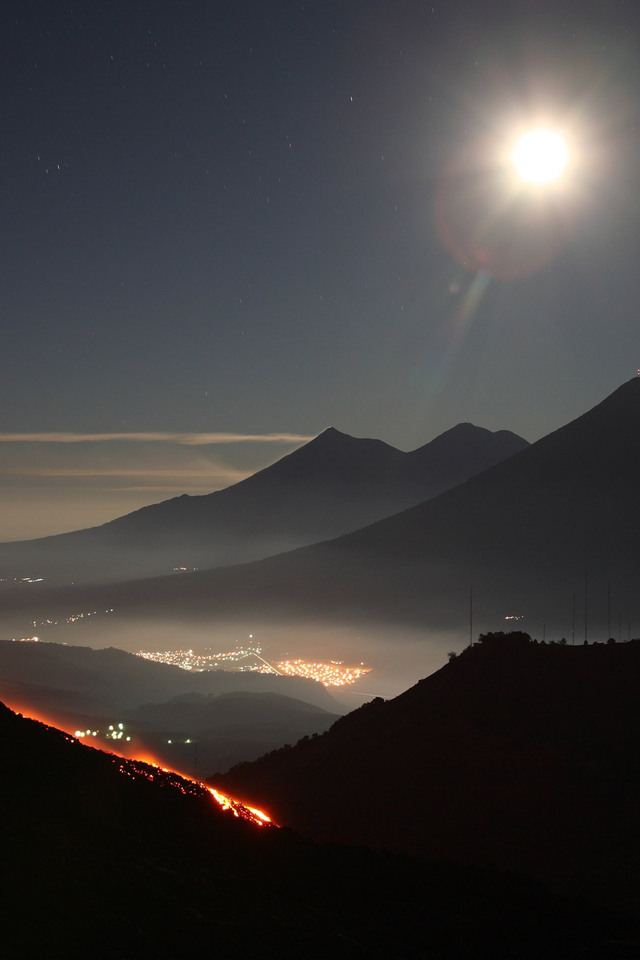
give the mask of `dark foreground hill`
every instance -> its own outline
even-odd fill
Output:
[[[223,789],[248,795],[269,808],[277,820],[312,838],[418,853],[423,856],[521,871],[565,892],[587,896],[598,902],[638,909],[640,902],[640,715],[637,692],[640,686],[640,642],[602,645],[541,645],[530,641],[526,634],[496,634],[469,648],[438,671],[392,701],[373,701],[335,723],[328,733],[235,769],[221,779]]]
[[[257,559],[346,533],[434,496],[526,447],[528,442],[508,431],[491,432],[464,422],[419,449],[406,454],[378,440],[353,438],[332,428],[274,464],[224,490],[202,496],[180,496],[139,510],[95,528],[30,541],[0,544],[0,578],[42,577],[55,583],[117,580],[170,573],[175,568],[209,568]]]
[[[169,960],[200,955],[257,960],[269,958],[359,960],[452,960],[466,958],[594,960],[638,955],[613,943],[635,937],[632,921],[553,896],[533,882],[487,870],[464,870],[444,864],[431,865],[399,856],[343,847],[316,846],[275,828],[259,828],[220,812],[205,790],[140,763],[128,762],[83,746],[66,735],[16,715],[0,704],[0,762],[2,770],[0,837],[2,852],[2,956],[11,960]]]

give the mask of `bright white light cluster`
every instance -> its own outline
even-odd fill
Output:
[[[298,659],[281,661],[277,666],[278,670],[285,675],[302,677],[312,679],[326,686],[342,686],[354,683],[371,669],[365,668],[362,664],[358,667],[349,667],[333,662],[326,663],[318,662],[309,662]]]
[[[136,655],[145,659],[178,667],[185,670],[200,672],[217,669],[223,663],[226,669],[228,664],[244,661],[257,655],[260,649],[261,648],[240,648],[235,650],[221,651],[210,654],[197,654],[192,649],[186,650],[151,651],[138,651]]]
[[[75,730],[75,737],[78,739],[85,739],[91,737],[103,736],[107,739],[119,741],[123,740],[130,743],[131,737],[126,734],[124,724],[120,722],[116,724],[110,724],[107,730],[103,733],[99,730]]]

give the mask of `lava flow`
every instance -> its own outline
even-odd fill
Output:
[[[272,820],[262,811],[256,808],[248,806],[237,800],[223,794],[215,788],[207,787],[208,790],[223,810],[230,810],[234,816],[247,820],[260,826],[267,824],[274,825]]]
[[[135,752],[134,744],[116,741],[117,749],[103,750],[129,762],[131,769],[122,764],[119,771],[130,776],[144,775],[149,779],[153,779],[153,773],[136,766],[136,762],[152,768],[165,775],[170,775],[208,792],[224,811],[230,811],[234,817],[243,819],[259,826],[277,826],[266,813],[256,808],[249,806],[238,800],[222,793],[216,789],[183,773],[164,767],[146,751]],[[58,722],[44,716],[20,704],[9,705],[5,700],[6,705],[28,718],[59,730],[81,744],[84,740],[78,736],[78,731],[70,731]],[[184,793],[184,788],[180,787]]]

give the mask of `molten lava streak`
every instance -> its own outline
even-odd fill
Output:
[[[263,811],[246,805],[241,802],[226,795],[213,788],[207,788],[223,810],[230,810],[235,817],[241,818],[247,820],[260,826],[267,824],[274,824],[271,820]]]
[[[129,776],[144,776],[148,779],[153,779],[153,773],[146,768],[154,768],[160,773],[172,775],[200,789],[208,791],[223,811],[230,811],[234,817],[243,819],[259,826],[277,826],[265,812],[250,806],[182,773],[164,767],[147,751],[136,751],[133,744],[115,741],[119,748],[103,751],[121,757],[129,762],[129,766],[121,765],[120,772]],[[10,708],[28,718],[62,731],[71,739],[81,743],[83,741],[69,730],[64,729],[60,724],[24,705],[13,703]],[[188,792],[177,783],[174,783],[183,793]],[[136,763],[144,764],[144,768],[136,767]],[[90,745],[89,749],[96,749]]]

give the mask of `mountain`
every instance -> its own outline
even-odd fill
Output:
[[[404,453],[378,440],[352,438],[332,428],[267,468],[228,488],[203,496],[183,496],[152,505],[98,527],[36,540],[0,544],[0,575],[7,578],[44,577],[53,583],[116,580],[169,573],[176,568],[207,568],[253,560],[345,533],[433,496],[527,446],[526,441],[507,431],[491,432],[469,424],[461,424],[412,453]]]
[[[205,788],[138,761],[130,761],[86,747],[61,732],[18,716],[0,704],[0,763],[2,767],[2,956],[8,960],[116,960],[171,960],[204,953],[243,960],[335,958],[339,960],[462,960],[490,956],[496,960],[594,960],[621,956],[613,940],[631,940],[636,932],[633,921],[586,904],[556,897],[531,880],[487,870],[426,863],[405,856],[305,842],[290,831],[256,826],[220,811]]]
[[[225,791],[251,796],[257,805],[265,804],[278,822],[314,839],[410,852],[424,857],[524,872],[563,892],[638,911],[640,900],[640,830],[636,813],[640,804],[640,715],[636,698],[640,679],[640,641],[600,645],[543,645],[532,642],[527,634],[490,634],[393,701],[374,700],[336,722],[326,734],[233,769],[225,776],[215,778]]]
[[[539,633],[544,623],[569,636],[574,622],[579,631],[619,632],[623,622],[628,628],[638,618],[637,585],[640,568],[640,445],[640,378],[636,377],[622,386],[592,410],[519,453],[435,499],[328,545],[322,558],[337,568],[356,570],[353,593],[363,592],[380,611],[387,604],[398,615],[401,605],[421,618],[428,607],[434,621],[452,622],[452,608],[457,605],[459,624],[467,618],[469,590],[473,587],[474,613],[492,628],[505,615],[525,615]],[[372,589],[381,590],[384,599],[376,603]]]
[[[507,616],[525,616],[524,626],[534,634],[579,639],[638,630],[637,584],[640,577],[640,457],[640,378],[634,378],[589,412],[518,453],[432,499],[348,535],[251,564],[73,592],[36,590],[4,599],[5,629],[27,629],[36,616],[94,608],[99,602],[116,609],[113,631],[134,620],[173,618],[176,622],[237,623],[284,628],[295,625],[300,636],[309,625],[352,624],[365,638],[370,627],[388,628],[390,639],[403,626],[421,631],[453,630],[461,641],[470,631],[470,595],[473,590],[473,628],[497,629]]]

